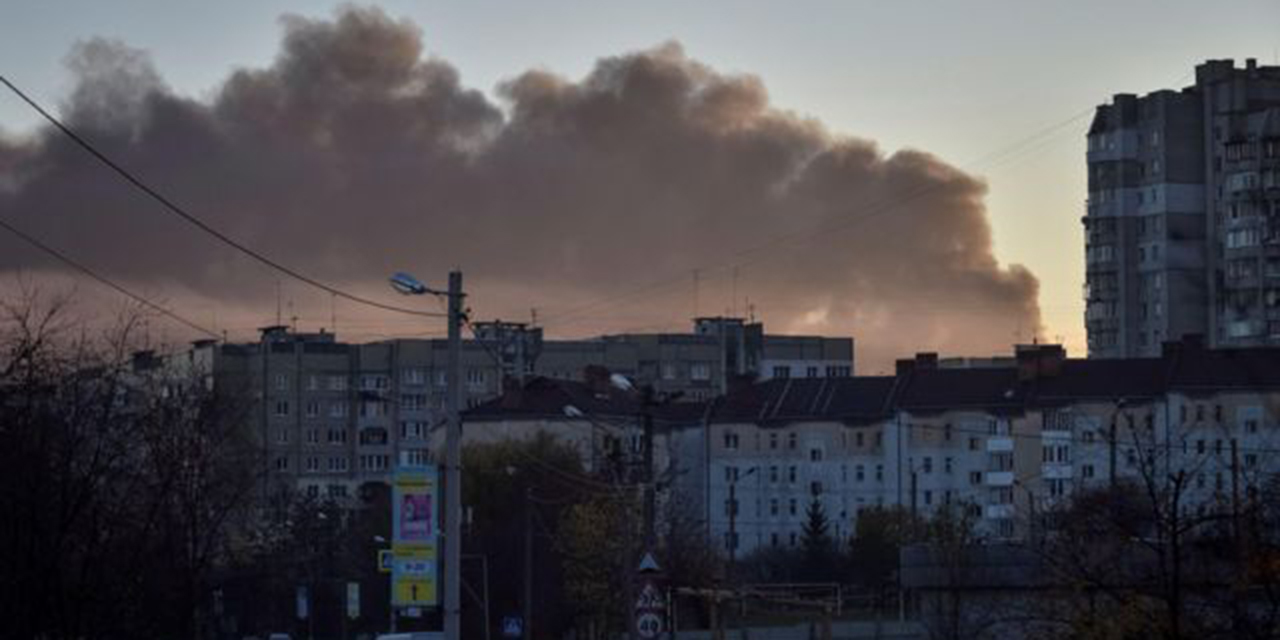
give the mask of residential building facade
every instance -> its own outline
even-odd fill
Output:
[[[1196,83],[1179,91],[1161,90],[1142,96],[1119,94],[1097,109],[1088,133],[1088,197],[1084,219],[1086,242],[1086,321],[1090,357],[1156,357],[1163,342],[1192,334],[1207,335],[1211,347],[1280,344],[1280,66],[1259,66],[1252,58],[1240,69],[1230,60],[1212,60],[1196,67]]]

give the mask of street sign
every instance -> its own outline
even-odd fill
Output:
[[[347,617],[353,620],[360,616],[360,584],[357,582],[347,582]]]
[[[502,620],[502,636],[508,638],[518,638],[523,636],[523,619],[518,616],[505,616]]]
[[[394,559],[394,552],[390,549],[383,549],[378,551],[377,559],[379,572],[384,573],[390,573],[393,571]]]
[[[309,600],[307,587],[303,586],[298,586],[296,590],[296,615],[298,619],[304,620],[308,618],[309,614]]]
[[[407,544],[397,545],[394,549],[394,559],[392,575],[393,593],[393,603],[400,607],[411,607],[434,606],[438,603],[437,594],[437,551],[434,543],[428,544]]]
[[[637,570],[641,573],[659,573],[661,570],[657,562],[652,553],[646,552],[641,560]]]
[[[641,580],[641,585],[635,600],[633,621],[637,635],[646,640],[655,640],[665,636],[666,616],[666,604],[665,599],[654,578],[649,577]]]

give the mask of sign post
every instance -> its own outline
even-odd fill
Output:
[[[658,640],[668,638],[666,600],[660,587],[660,568],[651,553],[646,552],[641,561],[637,570],[638,584],[633,610],[632,622],[635,635],[643,640]]]

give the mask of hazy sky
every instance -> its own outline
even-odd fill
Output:
[[[426,51],[457,67],[463,85],[490,93],[499,82],[535,67],[576,79],[591,70],[597,59],[679,40],[688,56],[724,73],[753,73],[762,79],[774,106],[820,120],[833,132],[873,140],[887,153],[906,147],[925,150],[986,180],[996,255],[1003,264],[1022,263],[1041,280],[1040,305],[1049,338],[1062,337],[1074,354],[1083,355],[1083,250],[1080,220],[1084,197],[1084,137],[1089,108],[1118,92],[1142,92],[1189,82],[1194,65],[1208,58],[1255,58],[1272,65],[1280,46],[1280,1],[1231,2],[778,2],[472,2],[378,2],[392,17],[408,17],[423,28]],[[328,18],[333,3],[230,0],[215,2],[9,1],[0,10],[0,70],[43,102],[56,105],[73,87],[62,61],[76,40],[103,35],[148,51],[164,80],[179,94],[207,98],[235,67],[268,65],[279,49],[281,13]],[[0,129],[13,135],[34,126],[34,116],[8,94],[0,95]],[[994,155],[1022,142],[1013,154]]]

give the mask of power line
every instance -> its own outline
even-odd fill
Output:
[[[221,335],[186,318],[169,309],[151,301],[146,298],[99,274],[61,252],[14,227],[0,218],[0,227],[34,247],[52,256],[67,265],[100,283],[130,298],[143,305],[188,327],[217,339],[221,339]]]
[[[389,305],[347,292],[308,276],[269,257],[239,242],[214,228],[196,216],[188,212],[103,153],[67,125],[51,114],[4,76],[0,74],[0,82],[63,134],[130,184],[161,205],[165,210],[178,216],[193,226],[259,262],[294,279],[339,297],[364,305],[389,311],[427,317],[441,317],[445,315]]]

